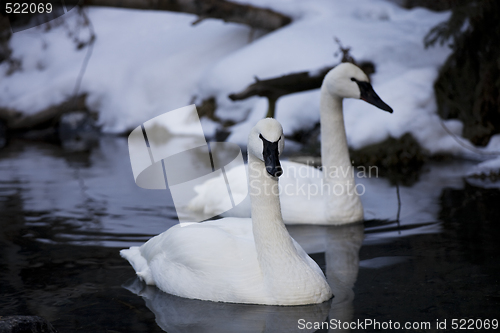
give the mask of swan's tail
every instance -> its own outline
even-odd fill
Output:
[[[155,285],[147,260],[141,255],[140,247],[135,246],[120,251],[120,255],[130,263],[136,272],[137,276],[147,284],[150,285]]]

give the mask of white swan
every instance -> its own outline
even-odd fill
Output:
[[[167,293],[188,298],[225,302],[276,305],[295,305],[321,303],[332,297],[331,290],[320,268],[290,236],[283,223],[277,191],[278,178],[281,173],[279,156],[284,146],[284,139],[281,125],[276,120],[268,118],[258,122],[249,135],[248,149],[249,177],[252,187],[250,193],[252,204],[252,219],[227,218],[215,221],[177,225],[150,240],[140,247],[132,247],[120,252],[132,265],[140,278],[148,284],[154,284]]]
[[[373,89],[368,78],[362,70],[350,63],[342,63],[335,67],[325,76],[321,89],[321,99],[320,103],[322,172],[315,168],[292,162],[282,162],[284,173],[280,180],[280,198],[285,224],[312,224],[339,225],[363,220],[363,207],[355,187],[354,172],[349,155],[344,123],[342,102],[344,98],[352,98],[361,99],[391,113],[392,109],[380,99]],[[197,195],[190,203],[188,209],[211,216],[213,212],[220,211],[221,198],[213,195],[215,180],[209,180],[195,188]],[[236,168],[226,173],[233,190],[233,195],[242,195],[234,192],[239,188],[244,193],[246,179],[236,178],[242,172]],[[250,205],[247,199],[228,214],[243,217],[250,215]]]
[[[299,320],[306,322],[321,322],[334,319],[341,322],[349,322],[353,320],[354,308],[353,304],[354,296],[353,288],[357,278],[359,266],[359,252],[363,239],[364,225],[359,223],[340,226],[311,226],[299,225],[287,227],[291,235],[305,250],[312,249],[314,253],[325,252],[326,275],[330,286],[335,296],[331,301],[313,305],[291,306],[266,306],[243,304],[233,304],[202,301],[178,297],[165,293],[154,287],[146,285],[135,279],[125,285],[124,288],[143,298],[147,307],[154,313],[156,322],[166,332],[242,333],[273,332],[300,333],[317,331],[312,327],[308,329],[298,324]],[[332,331],[343,331],[340,329]]]

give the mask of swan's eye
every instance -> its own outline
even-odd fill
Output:
[[[350,80],[356,82],[357,80],[353,77],[352,76]]]

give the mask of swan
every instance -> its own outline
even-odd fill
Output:
[[[123,250],[119,253],[131,263],[139,278],[167,293],[187,298],[221,302],[275,305],[301,305],[322,303],[332,297],[332,292],[320,268],[290,236],[283,222],[278,193],[278,178],[282,173],[279,156],[285,146],[282,128],[279,122],[271,118],[260,120],[249,134],[248,145],[248,159],[252,218],[228,218],[200,223],[184,223],[177,225],[154,237],[141,246]]]
[[[146,285],[138,279],[129,280],[123,287],[144,299],[146,305],[155,316],[156,323],[166,332],[202,332],[227,333],[232,332],[245,333],[268,332],[295,332],[300,333],[317,331],[313,328],[308,329],[297,323],[302,322],[321,322],[334,319],[341,322],[348,322],[352,321],[354,310],[353,302],[354,296],[353,288],[358,275],[359,265],[359,252],[364,236],[364,227],[362,223],[337,226],[322,226],[298,225],[286,227],[292,237],[308,252],[308,247],[315,253],[325,252],[325,259],[327,280],[335,296],[331,301],[313,305],[291,306],[266,306],[243,304],[233,304],[203,301],[177,297],[163,292],[157,288]]]
[[[360,221],[364,218],[363,208],[354,178],[354,170],[351,163],[348,148],[343,115],[343,98],[350,98],[361,99],[381,109],[393,113],[392,108],[382,101],[373,89],[366,74],[358,67],[350,63],[342,63],[331,70],[325,77],[321,87],[320,98],[321,142],[322,170],[301,164],[287,161],[282,162],[284,173],[280,180],[280,198],[284,222],[288,224],[305,224],[338,225]],[[211,179],[193,189],[197,194],[190,202],[187,209],[211,217],[214,212],[221,211],[220,207],[222,198],[213,195],[216,182]],[[228,171],[226,175],[233,190],[233,195],[242,195],[234,191],[239,189],[244,193],[246,179],[238,178],[245,166],[239,166]],[[250,203],[246,200],[225,215],[247,217],[250,213]]]

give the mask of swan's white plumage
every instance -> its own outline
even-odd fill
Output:
[[[360,98],[360,90],[357,83],[352,78],[361,82],[369,82],[368,78],[362,70],[350,63],[344,63],[337,66],[326,75],[321,88],[321,103],[320,107],[321,121],[321,138],[323,167],[324,173],[316,168],[297,163],[284,161],[282,164],[284,173],[280,178],[280,200],[285,224],[313,224],[338,225],[360,221],[364,216],[362,203],[356,193],[354,175],[349,155],[343,117],[342,102],[343,98]],[[221,196],[213,195],[218,187],[212,179],[194,188],[198,195],[189,204],[188,209],[212,216],[214,212],[221,211]],[[237,170],[230,170],[226,173],[229,182],[234,189],[232,195],[238,197],[245,195],[246,179],[238,178]],[[250,216],[250,200],[248,198],[230,212],[231,216],[246,217]],[[329,178],[325,173],[337,175]],[[244,166],[238,166],[240,172]]]
[[[322,179],[322,172],[316,168],[293,162],[287,161],[282,161],[281,164],[284,172],[280,179],[280,201],[282,209],[282,216],[286,224],[297,224],[306,223],[305,218],[309,224],[321,224],[325,219],[324,212],[325,212],[323,199],[317,197],[322,193],[312,194],[308,197],[306,193],[298,191],[297,195],[291,195],[290,191],[295,194],[296,189],[306,189],[310,186],[320,186]],[[215,195],[219,189],[222,191],[226,189],[217,186],[220,179],[213,178],[200,185],[195,187],[196,197],[190,202],[189,209],[200,212],[208,216],[212,216],[221,211],[223,203],[220,196]],[[227,179],[232,186],[232,195],[239,198],[246,194],[247,179],[238,178],[244,168],[246,173],[247,165],[241,165],[226,172]],[[250,198],[248,197],[237,206],[231,210],[231,215],[237,217],[249,217],[251,209]],[[301,170],[307,168],[306,174],[311,175],[311,177],[293,177],[294,170]],[[288,193],[286,189],[291,189]]]
[[[294,305],[320,303],[327,300],[332,296],[330,288],[320,268],[288,234],[282,219],[277,195],[271,193],[259,195],[251,192],[253,205],[252,210],[253,219],[229,218],[213,221],[178,225],[151,239],[140,247],[132,247],[119,253],[131,263],[139,277],[149,284],[158,286],[161,290],[178,296],[197,299],[226,302],[278,305]],[[254,180],[260,188],[277,184],[277,179],[268,175],[262,158],[263,144],[259,137],[261,133],[268,140],[278,140],[282,134],[281,124],[272,119],[264,119],[259,122],[249,136],[249,163],[254,166],[250,172],[250,179]],[[283,150],[283,139],[279,144],[279,151]]]

